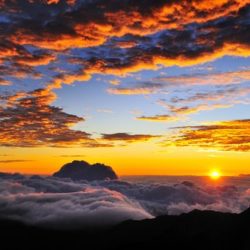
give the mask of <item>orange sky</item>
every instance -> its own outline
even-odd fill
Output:
[[[85,160],[91,163],[100,162],[112,166],[118,175],[207,175],[214,168],[219,169],[223,175],[228,175],[249,174],[250,154],[238,152],[234,153],[230,152],[210,151],[201,150],[198,148],[177,148],[172,147],[167,149],[150,145],[144,145],[139,143],[129,146],[113,148],[99,149],[84,149],[40,148],[39,151],[35,148],[31,149],[6,149],[2,154],[14,153],[12,157],[5,156],[0,158],[6,160],[13,160],[13,163],[0,163],[0,171],[11,172],[19,172],[31,174],[50,174],[56,171],[64,164],[73,160]],[[20,158],[24,162],[17,162]]]

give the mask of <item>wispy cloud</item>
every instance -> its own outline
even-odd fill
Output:
[[[140,116],[136,117],[136,119],[141,120],[149,121],[158,122],[175,121],[179,119],[177,116],[171,115],[154,115],[152,116]]]
[[[18,159],[14,159],[16,160],[0,160],[1,165],[2,164],[16,163],[27,162],[31,162],[35,160]]]
[[[102,134],[102,139],[110,141],[118,141],[131,142],[135,142],[146,141],[152,139],[153,139],[161,137],[158,135],[142,134],[138,134],[120,133],[114,133],[112,134]]]
[[[250,122],[249,118],[244,120],[237,120],[225,121],[214,123],[210,125],[191,126],[175,128],[179,130],[178,134],[172,137],[167,140],[165,145],[186,146],[194,146],[206,148],[210,148],[219,150],[230,151],[239,151],[243,152],[246,151],[250,151]]]
[[[64,146],[76,144],[82,144],[82,145],[95,142],[88,133],[71,129],[74,124],[84,121],[84,118],[62,112],[62,109],[49,105],[54,100],[55,95],[49,91],[43,89],[39,89],[28,93],[22,92],[18,93],[7,98],[4,105],[0,110],[0,145],[3,146],[26,147],[43,146]]]

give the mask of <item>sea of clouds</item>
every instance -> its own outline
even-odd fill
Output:
[[[168,182],[140,182],[119,180],[95,181],[91,182],[83,181],[73,181],[70,179],[62,179],[53,177],[31,176],[27,176],[16,174],[0,174],[0,217],[10,219],[19,220],[29,224],[55,228],[74,228],[112,225],[129,219],[138,220],[149,218],[164,214],[178,215],[195,209],[239,213],[250,207],[250,189],[249,182],[238,180],[237,185],[205,185],[190,181],[183,181],[174,183]]]

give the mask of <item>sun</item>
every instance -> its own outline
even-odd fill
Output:
[[[218,180],[221,176],[221,174],[219,170],[212,170],[209,175],[211,179],[216,180]]]

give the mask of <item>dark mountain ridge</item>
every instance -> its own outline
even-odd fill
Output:
[[[250,250],[250,209],[249,209],[240,214],[223,213],[211,211],[203,211],[195,210],[189,213],[176,216],[165,215],[156,218],[139,221],[126,221],[110,228],[89,229],[75,230],[51,230],[28,225],[18,222],[4,219],[0,221],[1,244],[0,248],[4,250],[7,249],[61,249],[125,249],[168,249],[172,250],[176,249],[209,250]]]

